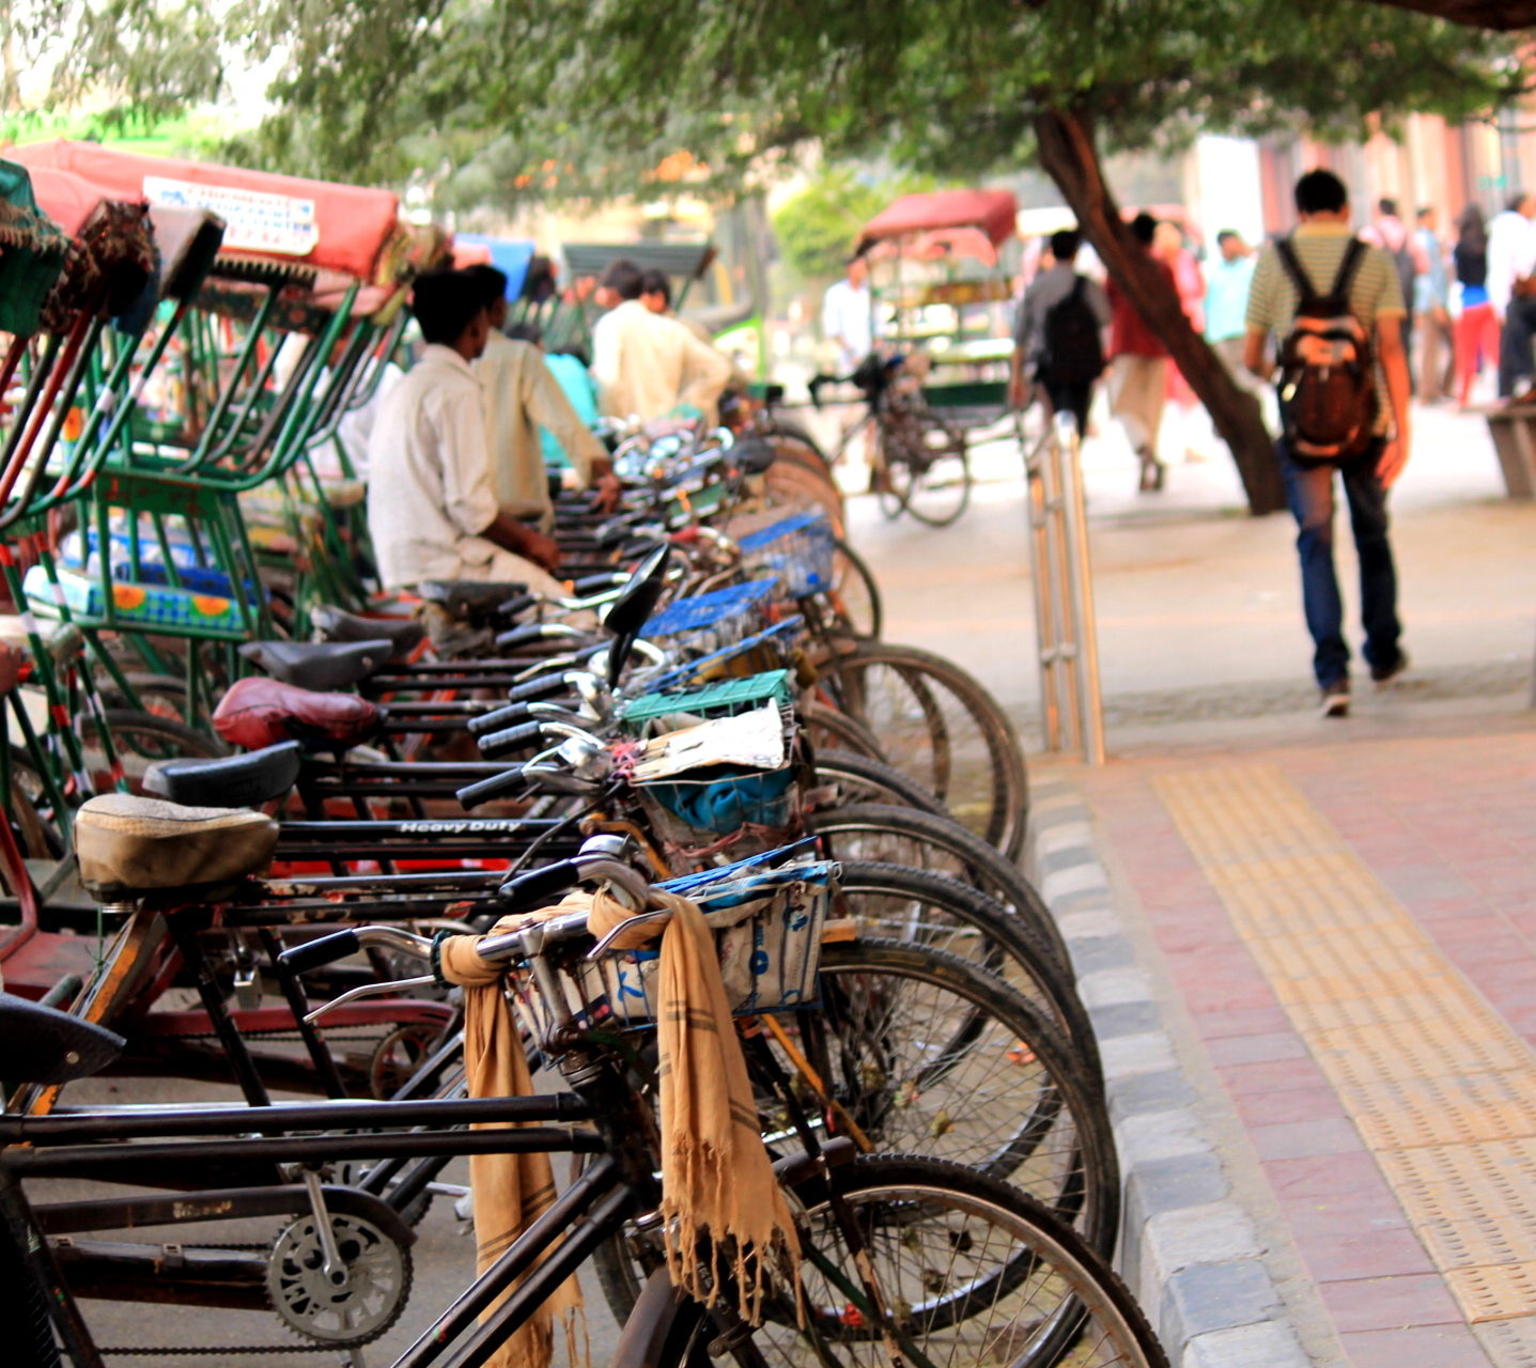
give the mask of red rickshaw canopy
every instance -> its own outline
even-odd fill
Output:
[[[896,201],[863,226],[857,250],[862,253],[878,242],[919,233],[950,229],[973,228],[981,230],[995,248],[1016,233],[1017,201],[1009,190],[960,189],[907,195]]]
[[[88,142],[57,139],[9,148],[6,155],[33,170],[50,167],[72,172],[97,186],[109,198],[208,210],[226,221],[223,253],[289,261],[369,280],[375,276],[382,254],[398,231],[398,199],[392,192],[185,160],[129,152]]]

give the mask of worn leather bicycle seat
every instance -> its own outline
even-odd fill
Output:
[[[425,630],[421,623],[411,618],[370,618],[351,613],[331,605],[317,605],[310,611],[311,622],[328,643],[355,643],[383,639],[392,643],[394,657],[406,656],[425,637]]]
[[[376,637],[356,642],[300,643],[278,640],[249,642],[239,648],[240,655],[254,662],[272,678],[301,688],[321,691],[351,688],[376,672],[395,654],[392,640]]]
[[[50,1085],[70,1082],[100,1072],[120,1054],[126,1043],[124,1038],[98,1025],[11,994],[0,992],[0,1054],[4,1059],[7,1082]]]
[[[218,808],[257,807],[286,795],[297,781],[304,747],[297,741],[286,741],[254,751],[229,757],[176,759],[152,763],[146,770],[143,783],[148,793],[181,805]]]
[[[231,883],[267,868],[277,841],[278,824],[263,813],[240,809],[186,807],[159,799],[126,794],[108,794],[89,799],[78,811],[74,831],[80,882],[100,902],[130,901],[146,893],[169,890],[198,890]]]
[[[267,678],[251,677],[235,682],[216,708],[212,720],[219,735],[230,744],[255,751],[286,741],[298,741],[311,749],[344,750],[375,737],[385,717],[380,706],[352,694],[317,693]]]
[[[527,592],[527,586],[520,583],[455,580],[451,581],[427,581],[417,586],[417,593],[424,602],[438,606],[458,620],[478,621],[494,615],[502,604]]]

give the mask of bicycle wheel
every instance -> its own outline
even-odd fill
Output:
[[[837,536],[842,537],[846,531],[842,492],[825,477],[798,463],[775,460],[763,477],[765,498],[769,506],[797,512],[810,511],[824,513]]]
[[[1039,945],[1065,974],[1072,975],[1071,959],[1054,917],[1021,871],[996,850],[948,816],[939,816],[903,806],[872,802],[837,803],[807,816],[808,828],[824,838],[833,858],[866,860],[937,872],[956,878],[1001,903],[1021,924],[1022,931]]]
[[[945,527],[955,522],[968,507],[972,484],[965,433],[929,409],[921,408],[910,411],[894,433],[894,445],[887,445],[887,476],[905,511],[929,527]]]
[[[1038,1203],[1008,1185],[954,1164],[916,1156],[881,1155],[861,1157],[791,1191],[802,1247],[803,1316],[788,1290],[778,1292],[768,1306],[764,1323],[734,1355],[740,1363],[802,1368],[884,1368],[894,1356],[932,1368],[1057,1368],[1167,1368],[1167,1358],[1139,1307],[1105,1260]],[[654,1285],[626,1328],[614,1368],[670,1368],[691,1361],[714,1330],[700,1304],[665,1298]],[[871,1283],[884,1306],[884,1318],[868,1298]],[[636,1352],[642,1343],[653,1352],[648,1359]]]
[[[112,745],[131,791],[141,794],[144,775],[150,764],[159,760],[188,757],[209,758],[227,755],[228,751],[222,742],[181,722],[148,711],[105,709],[102,715]],[[111,792],[115,784],[101,743],[99,726],[93,715],[85,714],[80,718],[86,764],[95,777],[97,793]]]
[[[949,953],[1000,978],[1048,1014],[1053,1024],[1070,1039],[1085,1078],[1101,1091],[1097,1043],[1070,971],[1062,967],[1020,919],[981,891],[940,874],[902,866],[840,857],[842,866],[836,915],[854,918],[862,935]]]
[[[868,565],[842,539],[835,543],[833,566],[833,586],[830,597],[841,626],[856,637],[878,639],[883,625],[883,605],[876,580]]]
[[[819,752],[823,746],[865,757],[873,761],[884,762],[884,756],[879,740],[861,720],[826,704],[811,700],[800,707],[801,724],[812,745]]]
[[[890,765],[861,754],[840,750],[816,749],[813,764],[818,783],[833,786],[833,802],[868,801],[901,805],[948,818],[949,813],[942,802],[920,784]]]
[[[860,642],[842,647],[818,664],[820,685],[841,708],[856,715],[879,737],[893,763],[941,799],[957,819],[1016,861],[1021,857],[1025,840],[1028,803],[1027,771],[1017,734],[1007,714],[979,682],[959,667],[930,651],[880,642]]]
[[[1100,1090],[1053,1022],[1037,1006],[990,972],[943,951],[863,937],[823,948],[820,1006],[777,1018],[843,1110],[873,1148],[918,1152],[962,1162],[1023,1187],[1074,1224],[1097,1249],[1111,1250],[1118,1226],[1120,1189],[1107,1110]]]

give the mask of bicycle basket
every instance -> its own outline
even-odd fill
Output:
[[[748,862],[661,884],[696,901],[712,926],[728,1001],[736,1015],[796,1008],[815,1003],[822,931],[840,870],[836,862],[808,861],[766,871]],[[575,971],[589,1020],[598,1023],[609,1020],[628,1028],[653,1026],[659,1004],[659,949],[612,952],[595,961],[580,961]]]
[[[707,653],[735,644],[759,629],[764,624],[767,601],[775,589],[773,580],[760,580],[729,587],[702,595],[677,599],[649,619],[643,632],[647,639],[672,639],[678,647],[692,652]]]
[[[832,585],[833,563],[836,547],[835,533],[824,513],[807,512],[790,516],[739,538],[743,569],[752,576],[770,575],[778,578],[785,593],[792,597],[804,597],[829,590]]]
[[[678,747],[682,755],[702,754],[698,739],[729,734],[730,740],[715,747],[715,754],[685,768],[664,759],[641,764],[632,789],[662,840],[685,848],[707,846],[748,826],[783,830],[793,822],[799,806],[798,769],[793,748],[798,728],[792,709],[771,700],[758,708],[669,733],[647,744],[662,755],[666,746]]]

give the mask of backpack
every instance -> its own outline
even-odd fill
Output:
[[[1077,274],[1071,292],[1048,309],[1043,320],[1043,351],[1039,368],[1041,375],[1056,383],[1085,384],[1096,380],[1105,368],[1100,323],[1086,297],[1087,278]]]
[[[1369,332],[1353,312],[1349,300],[1350,287],[1367,248],[1358,238],[1350,242],[1329,293],[1318,294],[1287,239],[1276,242],[1280,262],[1297,290],[1299,301],[1290,331],[1280,345],[1278,388],[1283,430],[1293,458],[1303,464],[1337,462],[1361,453],[1372,438],[1377,409],[1372,346]]]

